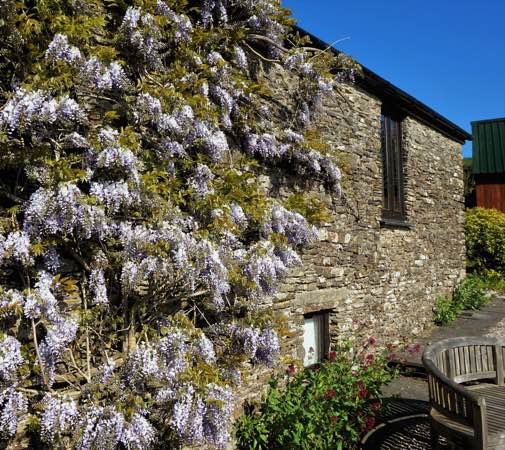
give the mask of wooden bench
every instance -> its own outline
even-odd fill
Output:
[[[442,340],[426,348],[423,355],[423,364],[428,373],[431,420],[432,447],[436,449],[439,436],[443,434],[455,448],[470,449],[505,449],[505,395],[504,376],[505,340],[489,337],[465,337]]]

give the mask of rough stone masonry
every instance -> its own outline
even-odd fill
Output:
[[[372,336],[389,343],[411,340],[431,323],[433,306],[438,295],[451,295],[456,284],[465,274],[464,212],[463,179],[461,144],[408,116],[402,123],[404,161],[404,191],[408,227],[382,226],[383,186],[381,142],[381,100],[355,85],[346,85],[341,90],[342,95],[326,101],[314,121],[316,130],[342,153],[345,164],[343,188],[345,196],[332,198],[317,184],[300,184],[299,178],[289,177],[279,171],[271,173],[265,183],[275,197],[286,198],[294,192],[311,189],[321,198],[334,205],[331,221],[324,225],[319,240],[304,251],[303,258],[304,265],[292,272],[275,297],[274,309],[287,317],[290,337],[283,340],[283,354],[303,359],[303,332],[304,314],[329,309],[331,341],[358,336],[365,337]],[[277,97],[289,91],[290,80],[277,69],[267,74]],[[253,376],[259,382],[267,377],[267,372]]]

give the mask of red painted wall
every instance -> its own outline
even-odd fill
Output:
[[[503,183],[496,183],[476,184],[476,202],[478,207],[491,208],[497,209],[505,212],[505,179]]]

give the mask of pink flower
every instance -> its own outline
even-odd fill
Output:
[[[287,367],[286,372],[288,376],[292,376],[296,374],[297,370],[297,367],[293,364],[291,364]]]
[[[369,393],[364,384],[362,380],[358,381],[358,394],[361,399],[364,399],[368,397],[369,395]]]
[[[375,358],[373,354],[368,354],[365,359],[365,364],[367,367],[373,364]]]
[[[374,427],[375,423],[375,419],[372,417],[367,417],[365,420],[366,429],[369,430],[370,430]]]
[[[336,393],[337,392],[333,389],[329,389],[331,390],[327,390],[324,395],[324,398],[328,400],[334,397],[335,397]]]
[[[335,361],[336,359],[336,352],[334,351],[330,351],[328,355],[328,359],[331,361]]]
[[[375,403],[372,403],[370,407],[371,407],[371,410],[375,412],[379,410],[380,410],[381,406],[382,405],[378,402],[373,402]]]
[[[372,337],[369,337],[367,344],[371,346],[374,346],[377,342],[376,338]]]
[[[334,426],[337,422],[338,424],[339,418],[336,416],[331,416],[330,419],[331,422]]]

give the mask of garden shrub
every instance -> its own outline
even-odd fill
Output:
[[[451,298],[444,296],[439,296],[436,301],[434,309],[434,313],[433,320],[436,325],[444,325],[449,323],[455,320],[458,312],[455,304]]]
[[[0,439],[14,440],[22,419],[30,428],[29,448],[40,448],[38,442],[53,448],[104,449],[176,448],[193,444],[224,449],[229,443],[235,391],[251,365],[273,365],[279,353],[280,319],[270,311],[269,300],[291,267],[301,263],[298,250],[318,236],[314,224],[325,219],[324,208],[310,208],[310,201],[299,197],[284,205],[266,192],[262,177],[275,170],[306,178],[338,196],[341,176],[336,150],[312,130],[311,119],[326,96],[334,96],[341,83],[351,82],[359,68],[349,57],[315,49],[292,29],[294,21],[277,0],[140,0],[132,3],[103,0],[1,0],[0,5],[0,420]],[[273,64],[280,65],[294,83],[278,99],[263,75]]]
[[[444,325],[454,321],[457,317],[458,313],[464,310],[479,310],[489,301],[490,295],[485,292],[486,283],[479,275],[469,275],[457,285],[452,298],[444,296],[438,297],[434,309],[434,315],[433,320],[438,325]]]
[[[467,251],[467,256],[469,268],[479,273],[484,273],[490,270],[500,273],[502,277],[505,277],[505,213],[499,211],[494,209],[474,208],[467,210],[466,215],[465,231]]]
[[[477,310],[482,308],[488,301],[489,297],[483,289],[483,281],[478,275],[469,275],[460,282],[456,288],[453,298],[453,301],[457,306],[459,310]]]
[[[505,292],[505,278],[502,273],[492,269],[484,269],[479,275],[482,281],[482,288],[490,291]]]
[[[295,372],[291,366],[292,375],[287,377],[287,381],[278,377],[271,380],[269,389],[263,401],[255,408],[250,408],[248,412],[239,419],[236,425],[236,438],[239,449],[273,450],[278,449],[351,449],[356,447],[363,434],[375,425],[375,417],[381,406],[380,388],[394,378],[396,371],[388,367],[386,354],[381,352],[372,352],[370,346],[366,345],[361,351],[354,353],[349,345],[343,345],[330,354],[330,359],[315,369],[309,368]]]

